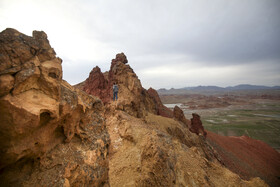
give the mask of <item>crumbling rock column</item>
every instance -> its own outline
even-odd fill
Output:
[[[204,128],[200,119],[200,116],[198,114],[194,113],[192,113],[193,118],[191,120],[190,131],[197,134],[198,135],[204,135],[202,136],[206,137],[207,133],[205,130],[204,132]]]

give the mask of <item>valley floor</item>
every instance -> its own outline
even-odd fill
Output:
[[[202,98],[196,106],[197,107],[192,107],[184,102],[173,104],[166,104],[167,107],[172,108],[176,105],[180,106],[184,112],[186,118],[190,119],[192,113],[196,113],[200,115],[205,129],[216,133],[221,135],[230,136],[240,136],[245,135],[254,139],[260,140],[268,144],[280,153],[280,100],[264,99],[249,99],[245,100],[245,98],[241,99],[239,97],[240,101],[238,102],[228,102],[227,106],[212,105],[212,106],[206,107],[204,102],[204,107],[200,107],[199,103],[203,102]],[[191,99],[189,97],[188,101],[189,103]],[[192,102],[195,102],[196,97]]]

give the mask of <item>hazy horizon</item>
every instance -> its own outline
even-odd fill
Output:
[[[258,86],[264,86],[272,88],[275,87],[280,87],[280,85],[268,86],[264,85],[260,85],[244,84],[238,84],[236,85],[223,86],[211,85],[203,85],[189,86],[174,88],[175,87],[167,88],[158,88],[160,89],[164,89],[168,90],[173,89],[181,89],[185,88],[200,87],[213,87],[211,86],[215,87],[226,88],[230,87],[234,87],[243,85]]]
[[[237,0],[233,1],[215,0],[211,1],[195,0],[165,0],[159,1],[137,0],[133,1],[121,0],[117,1],[87,0],[80,1],[76,0],[45,1],[41,0],[1,0],[0,5],[0,31],[10,27],[30,36],[33,30],[42,30],[46,32],[51,45],[59,57],[63,59],[63,78],[71,84],[76,84],[85,80],[94,66],[99,66],[103,72],[108,71],[112,60],[117,53],[124,52],[128,58],[128,62],[140,79],[142,84],[146,88],[152,87],[156,89],[163,88],[180,88],[188,86],[207,85],[213,85],[222,87],[246,84],[272,86],[279,85],[280,81],[280,0]]]

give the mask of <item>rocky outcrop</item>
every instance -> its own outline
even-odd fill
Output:
[[[124,64],[127,64],[128,62],[126,55],[124,53],[120,53],[118,54],[117,54],[115,59],[112,59],[112,64],[114,64],[118,62],[120,62]]]
[[[119,97],[118,102],[115,103],[115,107],[118,109],[123,110],[132,115],[137,117],[141,117],[147,112],[157,113],[156,105],[154,101],[148,93],[142,86],[140,81],[137,76],[134,72],[132,68],[127,64],[126,56],[122,53],[116,55],[116,58],[112,60],[110,69],[108,73],[102,73],[98,67],[93,68],[89,76],[86,80],[82,89],[89,94],[99,97],[106,104],[110,104],[112,101],[113,95],[112,91],[113,83],[117,83],[119,87]]]
[[[82,90],[83,90],[87,93],[92,95],[97,96],[105,103],[109,102],[109,99],[111,99],[111,92],[109,92],[108,81],[104,76],[99,67],[97,66],[94,68],[93,68],[89,75],[89,76],[84,83]]]
[[[100,99],[90,96],[79,90],[75,89],[66,82],[62,80],[62,74],[61,59],[57,58],[54,51],[51,47],[45,33],[41,31],[34,31],[32,37],[27,36],[13,29],[7,29],[0,33],[0,86],[1,90],[0,101],[0,177],[1,185],[8,186],[47,186],[94,185],[106,184],[108,181],[108,163],[107,158],[109,139],[104,123],[103,116],[103,105]]]
[[[196,133],[198,135],[200,134],[204,136],[205,138],[207,134],[207,133],[204,129],[204,128],[200,119],[200,116],[198,114],[194,113],[192,113],[193,118],[191,118],[191,123],[190,128],[189,128],[191,132]]]
[[[13,74],[19,71],[21,65],[29,61],[36,56],[40,62],[47,61],[56,58],[55,51],[50,47],[48,39],[47,41],[47,36],[44,32],[40,31],[33,31],[33,37],[30,37],[18,32],[14,29],[7,29],[2,31],[0,40],[1,44],[0,49],[1,56],[0,57],[1,64],[0,65],[0,70],[1,74]],[[59,58],[58,61],[62,61]]]
[[[171,110],[162,104],[162,103],[158,94],[156,90],[152,88],[149,88],[147,92],[151,96],[155,103],[157,116],[158,115],[165,117],[172,118],[173,118],[173,114]]]
[[[190,128],[190,121],[186,119],[184,114],[182,110],[183,109],[181,109],[176,105],[173,110],[173,115],[175,119],[181,122],[185,125],[186,128]]]
[[[266,181],[269,185],[273,187],[280,186],[280,182],[279,178],[280,174],[280,153],[275,150],[265,143],[261,141],[250,138],[246,136],[236,137],[228,137],[219,135],[209,131],[207,131],[207,140],[220,156],[220,159],[223,164],[232,171],[238,174],[243,179],[247,180],[253,177],[259,177]]]
[[[189,129],[190,131],[190,132],[194,133],[198,135],[202,135],[202,136],[206,137],[207,133],[204,129],[204,128],[200,119],[200,116],[198,114],[194,113],[192,114],[193,118],[192,117],[191,121],[185,118],[185,116],[182,110],[177,106],[175,106],[173,111],[173,115],[175,119],[183,123],[185,127]]]

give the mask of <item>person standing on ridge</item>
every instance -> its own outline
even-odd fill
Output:
[[[116,83],[117,82],[114,82],[113,87],[113,100],[115,101],[116,100],[117,102],[118,96],[118,87]]]

